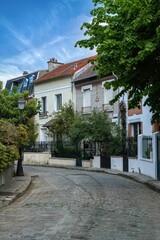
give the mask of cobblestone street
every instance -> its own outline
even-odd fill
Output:
[[[30,172],[35,176],[32,184],[30,188],[23,196],[7,207],[0,210],[0,240],[9,240],[7,239],[17,240],[23,239],[30,240],[76,240],[81,239],[85,240],[89,239],[96,240],[131,240],[129,239],[138,240],[155,240],[160,239],[160,194],[149,189],[144,185],[122,177],[102,173],[79,171],[81,170],[72,170],[42,167],[30,167],[25,166],[25,171]]]

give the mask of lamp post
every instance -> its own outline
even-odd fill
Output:
[[[19,176],[24,176],[22,162],[23,160],[22,149],[19,145],[19,156],[20,156],[18,160],[17,166],[17,170],[16,175]],[[24,98],[19,98],[18,101],[18,107],[20,114],[20,123],[22,123],[22,112],[24,108],[25,104],[25,102]]]
[[[126,106],[123,100],[120,104],[121,119],[122,133],[122,146],[123,162],[123,171],[128,172],[128,159],[127,155],[126,142],[127,141],[126,136]]]

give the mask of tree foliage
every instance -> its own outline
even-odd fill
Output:
[[[61,137],[63,133],[63,135],[68,135],[69,133],[70,126],[71,126],[74,120],[75,115],[72,102],[70,100],[69,103],[67,103],[62,106],[60,111],[56,113],[56,114],[51,121],[50,127],[49,130],[57,137]]]
[[[66,137],[78,146],[82,140],[87,140],[92,142],[96,142],[103,143],[103,150],[110,154],[111,152],[115,154],[121,148],[121,144],[122,132],[120,128],[117,124],[113,124],[110,118],[106,114],[106,113],[102,111],[94,110],[90,115],[86,115],[74,111],[72,102],[67,103],[62,106],[61,111],[57,113],[51,121],[49,129],[56,137],[57,143],[56,149],[61,153],[64,151],[63,141]]]
[[[28,136],[31,141],[35,140],[37,135],[36,134],[36,129],[34,125],[33,116],[34,116],[38,113],[40,108],[40,104],[38,100],[36,99],[29,99],[29,92],[17,93],[17,91],[10,93],[9,92],[7,89],[2,89],[4,90],[0,91],[0,119],[4,119],[13,124],[17,126],[21,123],[27,126]],[[20,112],[19,108],[18,110],[18,99],[20,98],[24,98],[25,102],[25,106],[23,110],[23,111]]]
[[[10,165],[13,161],[19,159],[19,149],[27,145],[29,141],[33,141],[36,137],[34,123],[32,117],[36,115],[40,108],[40,104],[36,99],[32,99],[28,100],[29,94],[28,92],[18,93],[14,92],[10,93],[6,89],[2,90],[1,88],[0,95],[0,171],[4,169]],[[22,97],[25,99],[25,105],[24,110],[20,112],[18,108],[18,99]]]
[[[84,116],[84,115],[80,113],[76,113],[75,116],[74,121],[70,127],[69,131],[69,135],[71,139],[74,143],[77,143],[86,138],[89,138],[90,136],[91,125],[88,120],[87,116]]]
[[[75,118],[75,120],[71,126],[70,131],[70,135],[71,139],[75,142],[79,142],[82,140],[88,140],[94,142],[98,142],[102,144],[103,144],[103,151],[108,154],[114,153],[114,154],[119,151],[120,151],[121,147],[122,132],[120,128],[117,124],[113,124],[111,120],[106,114],[105,112],[95,110],[88,116],[86,116],[82,114],[77,114]]]
[[[131,108],[137,106],[142,98],[142,96],[147,96],[144,105],[149,105],[153,114],[153,120],[159,119],[160,109],[160,86],[159,82],[160,72],[159,68],[160,64],[160,0],[141,0],[143,1],[135,0],[92,0],[96,7],[91,11],[92,19],[92,23],[84,23],[81,27],[85,29],[84,35],[88,36],[88,38],[77,42],[76,45],[83,47],[92,49],[96,47],[98,55],[97,62],[97,66],[100,76],[104,76],[113,72],[119,78],[105,85],[108,90],[112,86],[114,90],[122,87],[121,90],[114,100],[115,101],[126,92],[130,91],[129,98],[129,107]]]
[[[1,120],[0,121],[0,171],[1,171],[10,165],[13,161],[17,159],[19,155],[18,150],[18,145],[17,141],[18,137],[18,131],[16,127],[12,124],[8,123],[7,121]]]
[[[20,123],[27,125],[28,120],[30,120],[33,116],[37,114],[40,108],[40,104],[36,98],[29,99],[29,93],[30,92],[26,91],[22,93],[15,93],[17,92],[8,93],[10,92],[6,89],[5,89],[0,92],[0,118],[3,119],[7,119],[7,121],[16,125],[17,125]],[[23,111],[21,111],[21,115],[18,107],[18,99],[20,98],[24,98],[25,102],[25,106]]]
[[[111,135],[112,124],[111,119],[107,116],[105,112],[99,111],[94,109],[90,115],[84,115],[80,113],[77,113],[75,119],[75,120],[71,126],[70,131],[70,136],[74,141],[79,140],[86,139],[94,141],[106,141],[110,139],[112,134]]]

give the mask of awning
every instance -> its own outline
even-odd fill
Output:
[[[48,128],[52,126],[53,124],[53,119],[50,120],[43,125],[42,127],[48,127]]]

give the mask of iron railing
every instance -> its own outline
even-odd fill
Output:
[[[114,155],[121,156],[125,154],[126,155],[130,157],[136,157],[137,155],[137,142],[132,138],[126,138],[124,144],[120,141],[112,142],[104,143],[106,142],[100,142],[84,141],[78,144],[76,144],[70,141],[38,141],[32,144],[31,144],[24,149],[24,151],[29,152],[50,152],[51,156],[62,157],[70,157],[77,158],[77,156],[82,159],[89,159],[93,158],[94,155],[101,155],[104,149],[104,145],[107,151],[107,155]]]
[[[52,142],[50,141],[38,141],[36,142],[35,142],[26,147],[25,147],[24,151],[27,152],[51,152]]]

